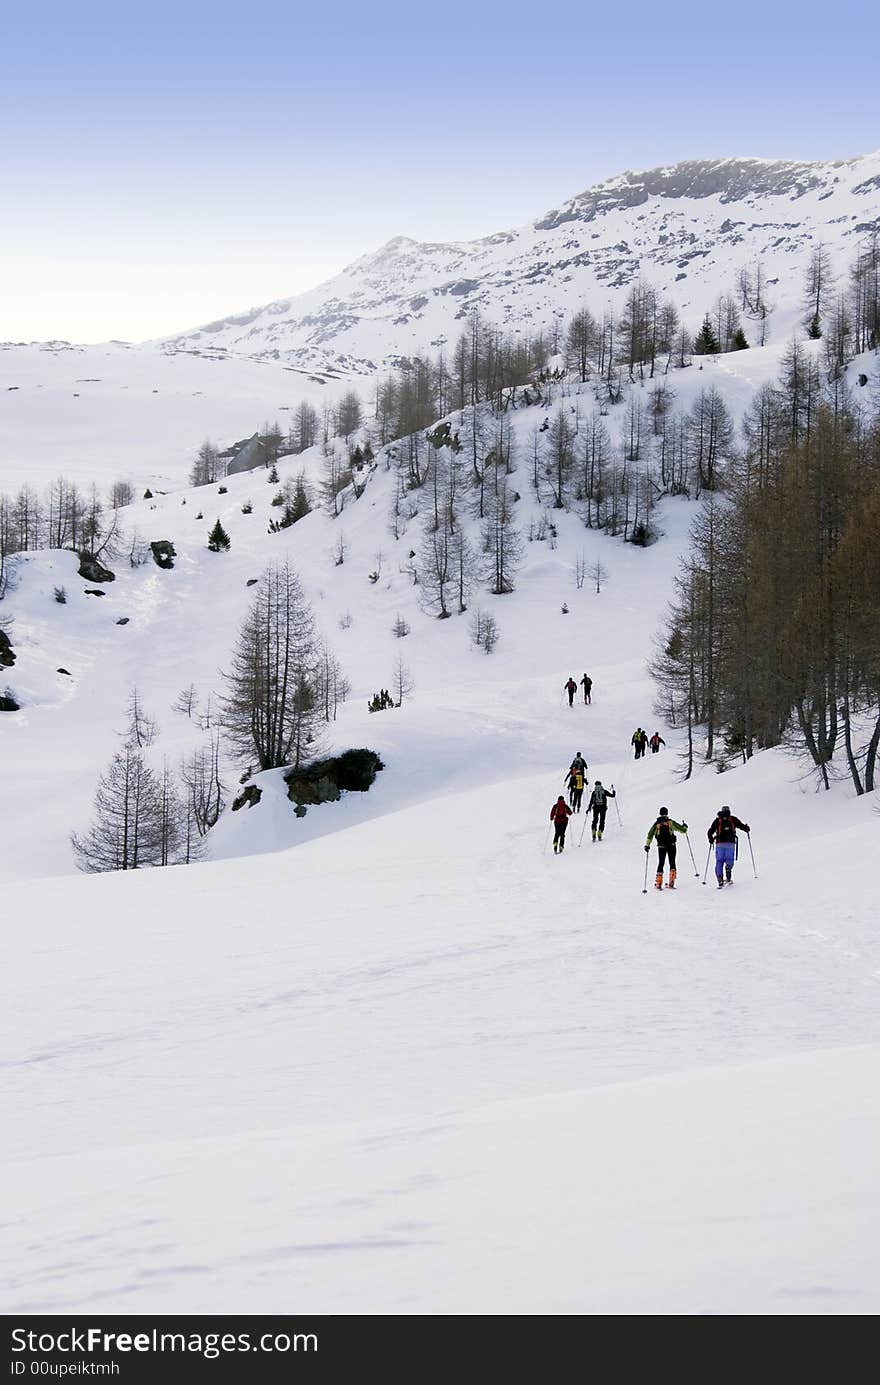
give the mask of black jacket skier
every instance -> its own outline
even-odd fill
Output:
[[[591,701],[591,697],[592,679],[585,673],[580,681],[580,685],[584,688],[584,700],[585,704],[589,704]]]
[[[596,780],[588,805],[588,812],[592,811],[592,819],[591,832],[593,840],[602,840],[607,810],[607,799],[617,797],[613,784],[609,790],[603,786],[600,780]]]

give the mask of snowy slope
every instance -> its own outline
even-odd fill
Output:
[[[669,763],[607,764],[622,790],[623,828],[613,816],[605,842],[542,855],[543,814],[556,785],[548,771],[444,798],[275,856],[160,872],[11,886],[4,929],[4,1108],[12,1115],[2,1157],[11,1311],[237,1311],[484,1312],[869,1313],[880,1306],[878,1191],[874,1172],[880,1067],[878,942],[849,879],[877,830],[865,805],[852,805],[830,834],[822,805],[780,782],[780,765],[771,758],[725,780],[725,791],[752,814],[760,879],[742,862],[731,892],[704,889],[683,863],[679,893],[641,896],[641,838],[661,796],[695,822],[695,843],[718,798],[714,776],[676,789]],[[602,743],[599,705],[570,713],[580,741]],[[838,883],[814,868],[818,853],[833,852]],[[558,716],[559,751],[574,739]],[[462,727],[459,757],[472,744]]]
[[[475,308],[489,321],[524,334],[538,334],[585,302],[595,314],[621,304],[627,288],[641,276],[672,297],[692,331],[721,292],[735,293],[740,268],[763,262],[772,339],[789,337],[799,315],[803,274],[810,250],[824,243],[839,273],[849,268],[859,238],[880,221],[880,151],[867,156],[831,163],[792,163],[755,159],[695,161],[642,173],[627,173],[580,194],[526,226],[471,242],[427,244],[399,236],[310,292],[230,316],[172,339],[174,345],[208,347],[284,359],[310,370],[330,367],[369,374],[401,358],[455,340],[464,317]]]
[[[317,511],[285,533],[267,535],[275,491],[263,471],[226,478],[226,490],[184,487],[126,507],[123,522],[147,541],[171,539],[179,554],[174,571],[161,572],[151,563],[132,571],[124,559],[114,564],[118,579],[100,597],[86,596],[73,554],[36,553],[21,560],[19,586],[3,602],[3,613],[13,619],[17,663],[1,681],[14,687],[23,711],[0,718],[5,784],[18,805],[0,862],[0,878],[70,870],[69,830],[87,818],[97,772],[116,748],[129,688],[136,682],[163,732],[158,748],[173,757],[200,738],[192,723],[170,710],[180,690],[192,681],[204,696],[219,692],[235,633],[252,595],[248,584],[272,559],[288,555],[301,573],[323,630],[353,685],[352,703],[343,709],[338,734],[348,744],[375,742],[384,753],[388,718],[363,712],[375,688],[391,684],[395,657],[402,655],[411,668],[418,694],[410,715],[421,723],[412,743],[439,743],[442,727],[428,697],[464,697],[448,714],[467,717],[473,730],[509,688],[565,661],[603,664],[615,688],[634,682],[639,697],[624,713],[638,722],[649,715],[653,694],[643,667],[685,538],[690,508],[673,502],[659,518],[668,539],[645,554],[585,529],[575,514],[552,515],[560,533],[556,551],[541,543],[529,544],[520,589],[509,598],[474,597],[497,614],[503,640],[490,660],[470,649],[467,618],[439,623],[423,612],[408,572],[408,554],[421,540],[418,519],[395,542],[387,526],[395,476],[379,466],[361,499],[335,521]],[[781,346],[727,355],[664,378],[677,408],[686,411],[705,385],[717,382],[737,420],[758,386],[777,375]],[[460,766],[456,757],[438,754],[439,767],[426,777],[409,750],[400,757],[417,796],[430,797],[437,773],[505,774],[508,755],[530,755],[532,718],[541,716],[544,690],[523,724],[515,720],[504,743],[505,764],[494,767],[492,742],[475,737],[481,753]],[[538,405],[510,415],[520,443],[521,524],[540,517],[527,481],[528,436],[549,412]],[[574,562],[582,553],[591,565],[599,556],[611,575],[607,592],[597,599],[575,587]],[[316,486],[320,475],[320,448],[278,465],[282,482],[304,466]],[[254,827],[245,847],[226,846],[226,834],[246,832],[238,820],[219,829],[214,850],[265,849],[263,827]],[[213,555],[205,547],[208,530],[218,516],[233,540],[229,555]],[[570,390],[565,406],[585,417],[596,405],[590,388]],[[330,551],[342,531],[350,548],[344,566],[336,567]],[[413,628],[402,642],[393,637],[392,625],[399,612]],[[625,406],[605,418],[616,439],[625,425]],[[583,628],[559,612],[564,600],[583,617]],[[382,553],[382,580],[374,587],[366,578]],[[59,584],[69,593],[66,606],[56,605],[52,593]],[[547,763],[540,744],[531,763]],[[338,628],[344,614],[352,613],[351,628]],[[371,804],[335,810],[373,812]],[[311,816],[297,831],[315,831]],[[651,385],[638,389],[647,402]]]
[[[880,1307],[878,1193],[872,1163],[880,1119],[880,952],[864,867],[876,840],[876,815],[843,784],[820,797],[781,750],[679,783],[680,734],[655,720],[646,665],[694,506],[667,500],[657,516],[665,538],[644,552],[585,529],[575,514],[558,514],[558,543],[532,542],[516,593],[483,602],[498,617],[502,639],[490,659],[470,647],[466,616],[439,623],[421,611],[405,567],[418,522],[395,542],[386,530],[393,475],[380,467],[336,522],[316,512],[282,534],[266,535],[272,491],[263,473],[230,478],[227,492],[182,490],[130,508],[144,538],[172,538],[179,554],[174,571],[123,568],[103,598],[87,597],[70,554],[32,555],[7,599],[18,662],[7,674],[25,707],[0,719],[3,789],[2,1100],[11,1118],[2,1156],[9,1266],[5,1302],[12,1311],[188,1311],[873,1313]],[[152,753],[173,759],[200,735],[171,704],[184,684],[215,691],[254,579],[270,558],[287,555],[300,570],[322,626],[353,684],[329,743],[375,747],[387,765],[372,790],[297,818],[269,775],[261,804],[221,820],[206,865],[105,877],[73,877],[66,832],[87,822],[96,773],[117,746],[128,688],[135,679],[162,732]],[[563,858],[546,851],[547,814],[576,748],[619,794],[602,844],[582,843],[577,818]],[[701,885],[707,825],[722,796],[752,823],[758,878],[744,849],[730,892]],[[678,407],[717,378],[736,414],[779,363],[774,346],[675,375]],[[645,834],[661,803],[690,824],[696,867],[682,844],[678,891],[643,894]],[[397,654],[411,666],[415,695],[401,709],[369,715],[366,698],[390,679]],[[634,764],[628,740],[636,723],[662,730],[668,750]],[[609,571],[604,591],[576,590],[572,565],[580,553]],[[594,679],[594,705],[567,707],[561,685],[586,669]],[[219,514],[233,539],[228,555],[207,553],[206,530]],[[542,415],[533,408],[513,416],[523,441]],[[349,545],[342,568],[329,552],[340,531]],[[402,641],[390,629],[398,612],[413,626]]]

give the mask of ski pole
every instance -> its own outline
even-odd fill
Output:
[[[622,820],[618,803],[616,792],[615,793],[614,800],[616,811],[618,818],[619,825],[622,829]],[[612,783],[611,788],[614,793],[614,786]]]
[[[758,879],[757,873],[752,845],[751,840],[750,833],[747,833],[747,837],[749,844],[754,874],[754,878]]]
[[[708,849],[702,884],[706,885],[706,880],[712,848],[712,844],[711,841]]]
[[[544,842],[542,850],[542,854],[546,853],[547,846],[548,846],[553,825],[551,821],[550,827],[549,825],[546,836]]]
[[[685,833],[685,836],[691,857],[692,862],[695,868],[695,878],[699,878],[699,873],[694,856],[688,833]]]
[[[647,884],[649,864],[649,852],[645,851],[645,866],[644,881],[643,894],[647,896]]]
[[[579,848],[582,844],[583,838],[585,833],[589,811],[584,813],[584,818],[578,844]]]

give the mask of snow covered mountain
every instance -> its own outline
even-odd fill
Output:
[[[803,268],[811,248],[824,243],[840,273],[852,258],[858,238],[880,222],[880,151],[870,155],[831,163],[800,163],[742,158],[690,161],[641,173],[628,172],[577,195],[526,226],[471,242],[421,243],[400,235],[312,291],[232,315],[168,340],[169,349],[236,353],[281,359],[305,369],[369,373],[455,338],[466,315],[476,308],[490,321],[522,333],[538,333],[585,302],[595,313],[620,301],[628,286],[642,275],[672,296],[693,328],[720,292],[735,292],[739,269],[761,262],[775,338],[790,331],[799,310]]]

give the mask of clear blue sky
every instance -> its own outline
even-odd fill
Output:
[[[395,234],[435,240],[469,238],[525,222],[605,176],[691,157],[739,154],[822,159],[867,152],[880,146],[876,85],[880,6],[846,0],[822,8],[777,0],[724,3],[480,3],[288,3],[163,0],[140,4],[51,2],[4,6],[0,40],[0,340],[59,336],[81,340],[156,336],[311,286]]]

